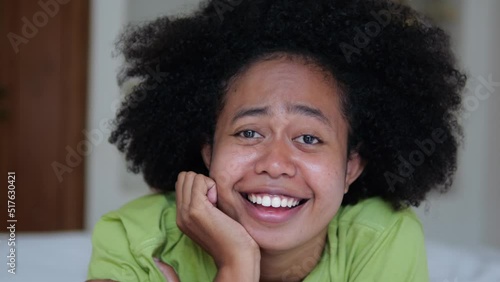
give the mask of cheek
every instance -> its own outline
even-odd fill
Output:
[[[214,150],[212,162],[210,169],[210,177],[216,182],[218,187],[225,190],[232,189],[235,183],[245,175],[248,171],[252,169],[252,163],[256,153],[248,150],[236,149],[226,146],[219,150]]]
[[[315,183],[315,187],[320,190],[326,192],[334,193],[335,190],[343,190],[345,182],[345,174],[346,168],[344,164],[340,161],[322,160],[315,159],[310,161],[303,161],[302,165],[304,174],[308,181]]]
[[[343,200],[345,183],[345,167],[336,163],[327,162],[329,163],[316,163],[308,166],[308,174],[304,178],[314,195],[313,206],[317,214],[323,215],[324,219],[323,223],[326,225],[337,212]]]
[[[318,214],[324,214],[329,221],[334,216],[342,202],[344,194],[345,180],[345,165],[342,165],[342,161],[330,162],[332,160],[320,162],[317,159],[316,162],[307,162],[307,169],[304,175],[305,180],[312,191],[314,195],[314,206]]]

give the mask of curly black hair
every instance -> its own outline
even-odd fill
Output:
[[[200,152],[202,145],[212,141],[218,114],[224,105],[224,96],[232,80],[252,64],[280,53],[305,58],[321,68],[338,82],[342,91],[342,109],[349,127],[349,150],[358,152],[367,164],[362,174],[351,186],[342,204],[353,204],[364,198],[379,196],[392,204],[397,209],[411,205],[418,206],[430,190],[447,191],[456,168],[457,150],[463,135],[458,120],[461,108],[461,94],[467,78],[456,66],[447,34],[411,8],[388,0],[226,0],[204,1],[195,13],[176,17],[161,17],[145,24],[128,26],[116,46],[127,62],[120,76],[121,81],[136,76],[141,80],[125,99],[117,115],[109,141],[125,153],[129,169],[136,173],[142,172],[146,181],[150,186],[163,191],[172,190],[179,171],[189,170],[207,174]]]

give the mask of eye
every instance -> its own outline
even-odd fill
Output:
[[[296,140],[300,143],[309,144],[307,145],[312,145],[316,144],[321,143],[321,140],[318,138],[314,136],[310,135],[303,135],[298,137],[294,140]]]
[[[236,136],[244,138],[257,138],[264,137],[255,131],[249,130],[245,130],[237,133]]]

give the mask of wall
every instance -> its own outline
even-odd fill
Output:
[[[167,15],[177,15],[189,12],[197,7],[201,0],[152,0],[142,1],[128,0],[128,20],[132,22],[137,22],[149,20],[157,18],[158,16]]]
[[[91,6],[90,52],[89,97],[87,127],[92,133],[96,140],[93,152],[88,158],[86,164],[86,182],[87,186],[86,209],[86,228],[91,229],[100,216],[110,210],[119,207],[122,203],[144,192],[124,190],[120,188],[119,170],[124,165],[116,149],[108,143],[109,129],[106,124],[113,115],[112,105],[119,97],[119,91],[116,81],[116,72],[119,65],[118,61],[112,58],[113,43],[122,26],[126,21],[127,6],[125,1],[117,0],[110,0],[106,1],[92,1]]]
[[[488,33],[489,39],[490,57],[488,69],[491,73],[496,83],[495,91],[492,94],[492,98],[487,101],[487,121],[488,131],[486,137],[487,143],[486,147],[487,152],[486,157],[487,165],[486,178],[487,194],[484,205],[496,208],[485,212],[485,224],[487,227],[484,238],[484,242],[500,248],[500,206],[498,203],[500,200],[500,150],[498,146],[500,143],[500,127],[498,124],[500,120],[500,83],[500,32],[500,18],[497,16],[500,11],[500,1],[490,0],[490,5],[488,12],[490,21]]]
[[[434,195],[418,210],[425,227],[427,238],[470,247],[485,245],[500,248],[500,232],[500,206],[496,203],[500,200],[499,187],[499,152],[495,145],[500,133],[497,123],[500,119],[497,109],[499,105],[500,84],[489,90],[480,84],[481,78],[487,79],[492,74],[493,81],[500,82],[500,76],[499,62],[500,38],[497,33],[500,26],[500,20],[495,14],[499,10],[499,1],[491,0],[469,1],[462,0],[461,25],[458,36],[457,57],[469,77],[468,88],[465,94],[465,108],[463,114],[465,137],[459,160],[459,166],[455,183],[451,191],[444,195]],[[477,87],[481,87],[480,92],[476,92]]]

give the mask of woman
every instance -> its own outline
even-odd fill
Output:
[[[128,63],[122,75],[142,79],[122,105],[110,140],[125,154],[133,172],[142,172],[147,183],[161,193],[140,198],[104,216],[95,228],[88,279],[106,279],[124,281],[202,281],[428,281],[422,226],[409,207],[418,205],[432,189],[447,190],[456,169],[456,154],[460,129],[457,120],[465,78],[455,67],[447,35],[409,8],[386,1],[276,1],[205,2],[193,15],[171,19],[164,17],[140,27],[130,27],[118,45]]]

